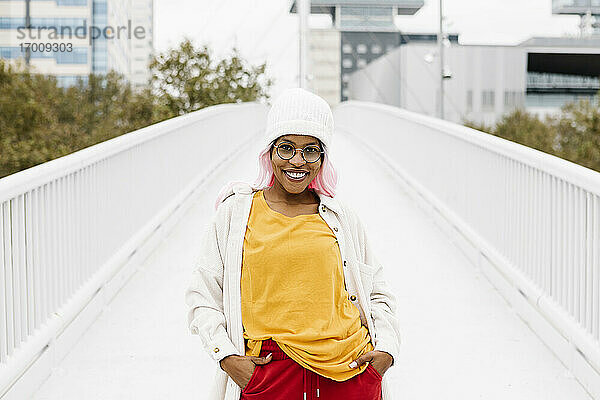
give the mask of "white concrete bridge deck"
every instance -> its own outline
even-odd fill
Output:
[[[389,371],[400,399],[420,400],[431,399],[575,400],[591,398],[561,363],[516,314],[480,272],[474,267],[406,193],[396,180],[348,138],[336,135],[333,158],[340,174],[338,195],[357,210],[368,229],[373,247],[384,266],[389,281],[398,299],[398,313],[403,332],[401,357]],[[34,396],[34,400],[157,399],[204,399],[216,366],[202,350],[198,337],[188,334],[184,297],[202,224],[212,212],[216,193],[223,183],[231,179],[252,179],[245,171],[254,166],[253,153],[237,159],[210,179],[201,195],[163,243],[147,260]]]

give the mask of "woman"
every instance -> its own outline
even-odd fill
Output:
[[[189,306],[188,321],[192,333],[200,335],[205,349],[219,365],[211,399],[250,399],[354,399],[359,400],[392,399],[385,373],[397,359],[400,342],[395,300],[382,277],[382,268],[372,253],[362,225],[353,211],[335,198],[336,173],[329,159],[334,124],[331,109],[323,99],[305,90],[297,88],[288,90],[279,97],[269,111],[263,152],[259,155],[260,175],[253,185],[239,183],[230,185],[221,191],[216,203],[217,211],[203,238],[201,252],[191,284],[186,292],[186,302]]]

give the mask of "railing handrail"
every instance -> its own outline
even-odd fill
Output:
[[[600,291],[600,277],[597,272],[600,267],[600,173],[588,169],[559,158],[501,138],[455,124],[388,106],[373,103],[349,102],[337,107],[334,113],[339,130],[353,136],[403,183],[407,193],[420,202],[440,224],[442,229],[463,252],[467,259],[480,269],[523,319],[577,378],[594,398],[600,398],[600,310],[597,305]]]
[[[232,107],[252,107],[257,102],[246,102],[215,105],[181,116],[174,117],[169,119],[102,142],[10,175],[0,179],[0,203],[24,193],[44,183],[66,175],[85,166],[90,165],[102,159],[108,158],[139,144],[147,142],[167,133],[171,133],[174,129],[183,127],[201,118],[208,118],[218,115]]]
[[[442,130],[452,136],[495,153],[544,171],[548,173],[571,183],[585,190],[600,196],[600,173],[556,156],[489,134],[464,126],[432,117],[391,106],[382,104],[352,100],[340,104],[356,105],[377,111],[384,111],[418,124]]]
[[[0,289],[0,386],[0,397],[30,398],[40,378],[47,376],[72,345],[97,317],[100,309],[111,301],[116,293],[167,234],[177,219],[182,216],[213,175],[227,164],[237,154],[247,148],[264,129],[267,113],[267,105],[257,102],[218,105],[134,131],[7,177],[0,181]]]

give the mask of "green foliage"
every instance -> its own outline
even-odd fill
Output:
[[[208,47],[195,48],[190,39],[186,39],[177,47],[154,57],[150,64],[153,75],[152,82],[161,102],[169,111],[173,115],[180,115],[213,105],[227,103],[254,101],[263,98],[268,98],[266,91],[272,84],[272,80],[264,77],[266,64],[248,68],[240,57],[237,49],[233,48],[233,55],[228,58],[215,63]]]
[[[28,72],[22,63],[10,64],[0,59],[0,178],[16,172],[166,119],[215,104],[252,101],[267,97],[266,90],[273,82],[264,77],[265,65],[247,68],[235,50],[233,57],[213,64],[208,48],[194,49],[190,41],[186,40],[176,49],[172,49],[154,59],[152,63],[153,76],[150,84],[142,90],[134,91],[122,76],[112,71],[105,75],[89,75],[87,84],[80,81],[77,85],[67,88],[58,87],[56,78]]]
[[[494,135],[528,146],[547,153],[554,154],[557,150],[555,145],[556,141],[556,130],[549,124],[545,123],[539,119],[537,115],[532,115],[521,109],[515,111],[505,116],[497,123],[493,132]]]
[[[560,148],[561,156],[566,159],[600,172],[600,109],[597,103],[584,99],[576,103],[572,103],[565,106],[562,111],[562,117],[553,123],[556,130]]]
[[[504,116],[492,128],[465,120],[465,125],[559,157],[600,172],[600,109],[597,103],[585,99],[575,103],[569,103],[562,108],[560,114],[542,120],[537,116],[520,109],[514,111]]]
[[[81,82],[76,86],[66,89],[58,87],[55,77],[32,74],[21,68],[11,66],[0,61],[0,177],[13,173],[70,153],[164,119],[164,114],[159,113],[161,107],[155,107],[155,99],[145,93],[134,93],[123,77],[113,72],[103,76],[89,75],[89,84],[85,85]]]

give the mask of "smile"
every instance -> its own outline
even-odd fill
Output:
[[[293,181],[302,181],[307,175],[308,177],[308,172],[297,172],[283,171],[284,173],[288,178],[289,179]]]

